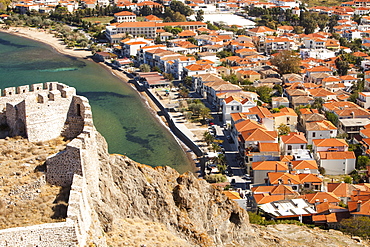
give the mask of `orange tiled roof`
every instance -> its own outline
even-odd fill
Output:
[[[297,175],[299,176],[299,177],[301,181],[301,183],[322,183],[323,181],[323,179],[319,178],[317,174],[308,174],[302,173]]]
[[[238,192],[234,191],[223,191],[223,192],[229,199],[233,200],[238,199],[242,199],[239,194]]]
[[[314,160],[298,160],[294,161],[291,161],[293,169],[296,170],[304,170],[308,168],[308,169],[313,170],[317,170],[318,168],[317,162]]]
[[[133,13],[128,11],[122,11],[117,13],[113,14],[116,16],[137,16]]]
[[[313,140],[313,144],[318,147],[333,147],[344,146],[348,147],[348,143],[343,139],[330,138],[328,139],[315,139]]]
[[[296,133],[297,132],[292,132],[288,134],[290,135],[282,136],[281,135],[281,139],[283,143],[288,144],[298,144],[302,143],[306,144],[308,143],[306,138],[305,138],[304,134],[300,132]]]
[[[271,184],[280,184],[279,180],[283,184],[301,184],[301,182],[298,176],[299,175],[293,175],[289,173],[275,172],[269,172],[268,175],[269,180]]]
[[[241,132],[242,137],[244,141],[269,141],[273,142],[276,141],[277,136],[277,132],[275,131],[268,131],[261,129],[255,129],[253,130],[249,130]]]
[[[286,199],[286,196],[282,195],[270,195],[267,193],[263,193],[261,194],[256,194],[253,196],[257,204],[263,204],[272,202]]]
[[[305,199],[310,203],[314,204],[314,203],[318,202],[322,203],[322,202],[326,201],[330,203],[338,203],[340,200],[334,193],[330,192],[319,192],[311,194],[306,194],[302,196],[301,197]]]
[[[285,162],[277,161],[262,161],[260,162],[253,162],[252,165],[252,169],[255,171],[259,170],[270,171],[284,171],[288,170],[288,167],[286,163]]]
[[[350,185],[346,183],[329,183],[328,182],[327,187],[328,192],[332,192],[333,193],[338,197],[350,197],[350,189],[349,187]]]
[[[280,148],[279,143],[263,143],[261,142],[257,145],[259,145],[259,151],[262,152],[280,152]]]
[[[335,159],[339,160],[346,159],[356,159],[356,157],[353,151],[345,151],[341,152],[318,152],[320,157],[320,159],[324,159],[331,160]]]
[[[337,128],[337,127],[333,125],[330,121],[324,120],[320,121],[314,122],[307,122],[306,125],[306,130],[309,131],[322,131],[326,130],[330,131],[331,130],[336,130]]]

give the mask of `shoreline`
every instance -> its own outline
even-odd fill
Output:
[[[4,25],[0,25],[0,32],[6,33],[28,39],[48,45],[54,50],[60,54],[69,56],[77,58],[81,58],[86,59],[91,57],[92,55],[91,51],[84,50],[78,49],[71,49],[67,48],[59,38],[54,37],[54,35],[46,30],[27,27],[11,27],[8,29],[3,29]],[[138,93],[140,97],[144,104],[148,106],[149,113],[154,115],[158,122],[164,126],[171,134],[175,139],[187,157],[194,169],[193,172],[195,173],[199,171],[199,168],[196,163],[197,157],[185,144],[181,142],[175,134],[171,131],[165,118],[157,114],[159,109],[146,93],[142,93],[137,90],[133,85],[129,85]],[[123,82],[128,84],[128,79],[123,73],[119,73],[113,69],[109,66],[103,63],[98,63],[101,67],[109,71]]]
[[[133,90],[137,92],[143,102],[148,108],[148,109],[152,115],[156,118],[158,122],[164,126],[171,134],[177,142],[190,162],[194,169],[194,173],[198,172],[201,169],[197,166],[197,162],[198,158],[195,153],[180,140],[171,130],[165,117],[159,115],[158,113],[160,110],[158,107],[146,93],[138,91],[134,85],[128,83],[129,78],[128,78],[122,73],[120,73],[107,65],[103,63],[98,63],[102,66],[110,71],[123,82],[126,83],[133,88]]]
[[[92,55],[91,52],[83,49],[78,49],[72,48],[74,49],[67,48],[65,44],[58,38],[54,37],[54,35],[47,30],[43,29],[39,29],[27,27],[11,27],[8,29],[4,29],[4,24],[0,26],[0,32],[9,34],[14,35],[28,39],[43,43],[52,47],[56,51],[61,54],[75,57],[80,58],[85,58]]]

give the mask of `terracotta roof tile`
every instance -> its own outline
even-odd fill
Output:
[[[315,139],[313,140],[313,144],[318,147],[336,147],[340,146],[341,147],[343,146],[348,147],[348,143],[343,139],[330,138],[328,139]]]
[[[299,175],[293,175],[289,173],[275,172],[269,172],[268,175],[269,180],[271,184],[280,184],[280,180],[281,182],[281,184],[301,184],[301,182],[298,176]]]
[[[303,143],[306,144],[308,143],[306,138],[303,133],[299,132],[298,133],[294,132],[292,132],[288,134],[290,135],[282,136],[280,137],[283,143],[288,144],[299,144]]]
[[[288,170],[288,167],[286,163],[285,162],[277,161],[263,161],[259,162],[253,162],[252,165],[252,169],[255,171],[259,170],[272,171],[276,171],[274,170],[280,171],[284,171]]]
[[[320,159],[332,160],[335,159],[339,160],[346,159],[356,159],[356,157],[353,151],[345,151],[343,152],[318,152],[320,157]]]
[[[302,196],[301,197],[305,199],[310,203],[315,204],[313,203],[319,202],[321,203],[326,201],[330,203],[338,203],[340,200],[334,193],[330,192],[318,192],[316,193],[310,194],[306,194]]]
[[[308,169],[313,170],[317,170],[318,168],[317,162],[314,160],[298,160],[294,161],[291,161],[293,169],[296,170],[304,170],[308,168]]]

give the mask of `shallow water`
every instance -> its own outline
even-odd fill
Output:
[[[138,162],[152,166],[167,165],[173,167],[181,173],[189,170],[194,171],[193,167],[183,151],[176,141],[166,128],[160,124],[154,115],[150,113],[147,105],[143,103],[136,91],[113,75],[112,73],[96,63],[59,54],[50,47],[41,43],[4,33],[0,33],[0,77],[0,88],[52,81],[62,82],[77,89],[77,93],[88,98],[92,107],[94,123],[98,130],[106,139],[109,145],[109,152],[124,154]]]

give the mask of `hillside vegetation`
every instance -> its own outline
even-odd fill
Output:
[[[60,151],[65,148],[66,142],[61,139],[56,139],[51,141],[45,142],[32,143],[25,139],[18,137],[12,138],[0,139],[0,229],[8,228],[63,221],[66,216],[67,203],[69,192],[69,188],[65,188],[50,185],[45,182],[44,175],[45,168],[44,163],[47,157]]]

